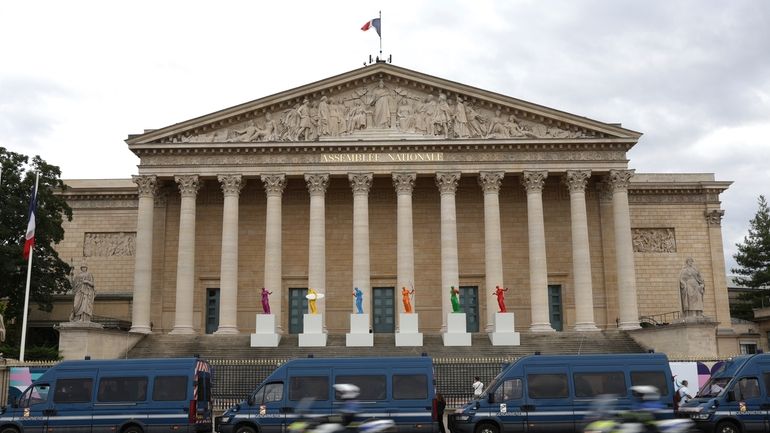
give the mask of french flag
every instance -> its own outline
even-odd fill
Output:
[[[29,210],[29,217],[27,229],[25,237],[25,242],[23,252],[23,259],[28,260],[35,243],[35,237],[36,219],[35,215],[37,198],[37,184],[36,184],[30,201]]]
[[[381,25],[381,20],[380,18],[376,18],[369,21],[361,27],[361,31],[366,31],[370,29],[370,28],[374,28],[379,36],[381,36],[381,30],[380,23]]]

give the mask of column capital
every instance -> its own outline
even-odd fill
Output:
[[[412,194],[416,180],[416,173],[405,173],[394,172],[392,175],[393,183],[396,190],[397,194]]]
[[[276,195],[278,196],[282,195],[286,185],[286,179],[284,174],[276,174],[272,175],[260,175],[261,180],[264,184],[264,188],[268,196],[272,196]]]
[[[721,226],[721,222],[724,215],[725,211],[721,209],[715,209],[711,210],[704,211],[704,215],[708,226],[714,226],[716,227]]]
[[[316,195],[324,195],[328,187],[329,179],[329,174],[305,174],[305,179],[307,186],[309,192],[311,196]]]
[[[157,177],[154,175],[132,175],[132,181],[137,184],[138,188],[138,193],[139,197],[154,197],[157,191]]]
[[[504,172],[491,172],[481,171],[479,178],[479,184],[484,192],[485,193],[499,193],[503,177],[504,177]]]
[[[180,176],[175,176],[175,180],[179,187],[180,192],[182,196],[195,196],[200,188],[199,177],[198,175],[184,175]]]
[[[439,189],[441,194],[455,194],[457,187],[461,174],[460,172],[438,172],[436,175],[436,184]]]
[[[567,170],[566,175],[563,179],[564,182],[567,186],[570,193],[577,192],[584,192],[588,181],[591,175],[591,169],[587,169],[585,170]]]
[[[548,177],[548,172],[544,170],[540,171],[534,171],[526,170],[522,172],[521,184],[525,187],[527,192],[542,192],[546,178]]]
[[[242,175],[239,174],[235,175],[218,175],[217,178],[221,185],[221,187],[225,196],[239,195],[245,183],[242,178]]]
[[[354,195],[359,194],[366,195],[369,193],[372,183],[373,177],[373,173],[349,173],[348,176],[351,187],[353,191]]]
[[[634,174],[635,170],[631,169],[627,170],[623,170],[611,169],[607,178],[607,181],[613,193],[617,191],[627,191],[628,186],[631,178]]]

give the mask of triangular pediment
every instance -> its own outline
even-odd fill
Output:
[[[613,124],[603,123],[506,96],[383,63],[378,63],[363,68],[163,128],[132,136],[127,141],[129,145],[159,143],[261,143],[363,140],[468,140],[491,139],[499,140],[638,139],[641,134]]]

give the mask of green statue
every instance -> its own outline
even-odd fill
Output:
[[[462,308],[459,301],[459,290],[453,286],[451,286],[450,291],[451,301],[453,313],[460,313],[462,312]]]

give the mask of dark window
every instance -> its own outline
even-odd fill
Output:
[[[554,373],[552,374],[531,374],[527,376],[527,382],[528,393],[530,398],[543,399],[568,398],[568,389],[567,374],[562,374]]]
[[[766,392],[769,394],[770,394],[770,373],[764,373],[763,375],[763,379],[765,387]]]
[[[335,384],[352,384],[358,386],[360,390],[359,400],[386,400],[386,376],[382,375],[347,375],[345,376],[337,376],[335,380]],[[339,393],[335,391],[335,400],[341,400]]]
[[[153,394],[153,401],[180,401],[187,400],[187,392],[188,376],[159,376],[154,379]]]
[[[522,383],[521,379],[512,379],[506,380],[495,390],[494,395],[494,402],[501,402],[520,399],[522,398]]]
[[[259,389],[255,395],[254,400],[257,404],[269,403],[270,402],[281,401],[283,398],[283,383],[269,383]]]
[[[97,396],[97,401],[102,402],[130,402],[145,401],[147,396],[147,377],[104,377],[100,379]]]
[[[625,395],[627,389],[623,372],[607,372],[605,373],[575,373],[573,378],[575,386],[575,397],[594,397],[602,395]]]
[[[650,385],[656,387],[662,396],[668,396],[668,386],[670,378],[665,375],[662,371],[638,371],[630,373],[632,386],[643,385]]]
[[[55,386],[54,397],[54,402],[59,403],[77,403],[90,402],[92,394],[93,380],[90,378],[79,378],[77,379],[58,379]]]
[[[44,403],[47,401],[50,389],[49,385],[45,384],[39,384],[29,388],[25,392],[19,399],[19,408],[25,408],[29,407],[33,405]]]
[[[735,395],[737,400],[743,400],[754,399],[760,397],[759,382],[757,378],[741,378],[737,383],[735,387]]]
[[[290,379],[289,399],[293,401],[298,401],[307,398],[320,401],[327,401],[329,393],[329,380],[328,376],[295,376]]]
[[[196,400],[202,402],[211,400],[211,375],[207,373],[203,372],[198,372],[196,392]]]
[[[407,400],[426,399],[428,396],[428,383],[427,376],[423,374],[414,374],[410,375],[393,375],[393,399],[400,400]]]

